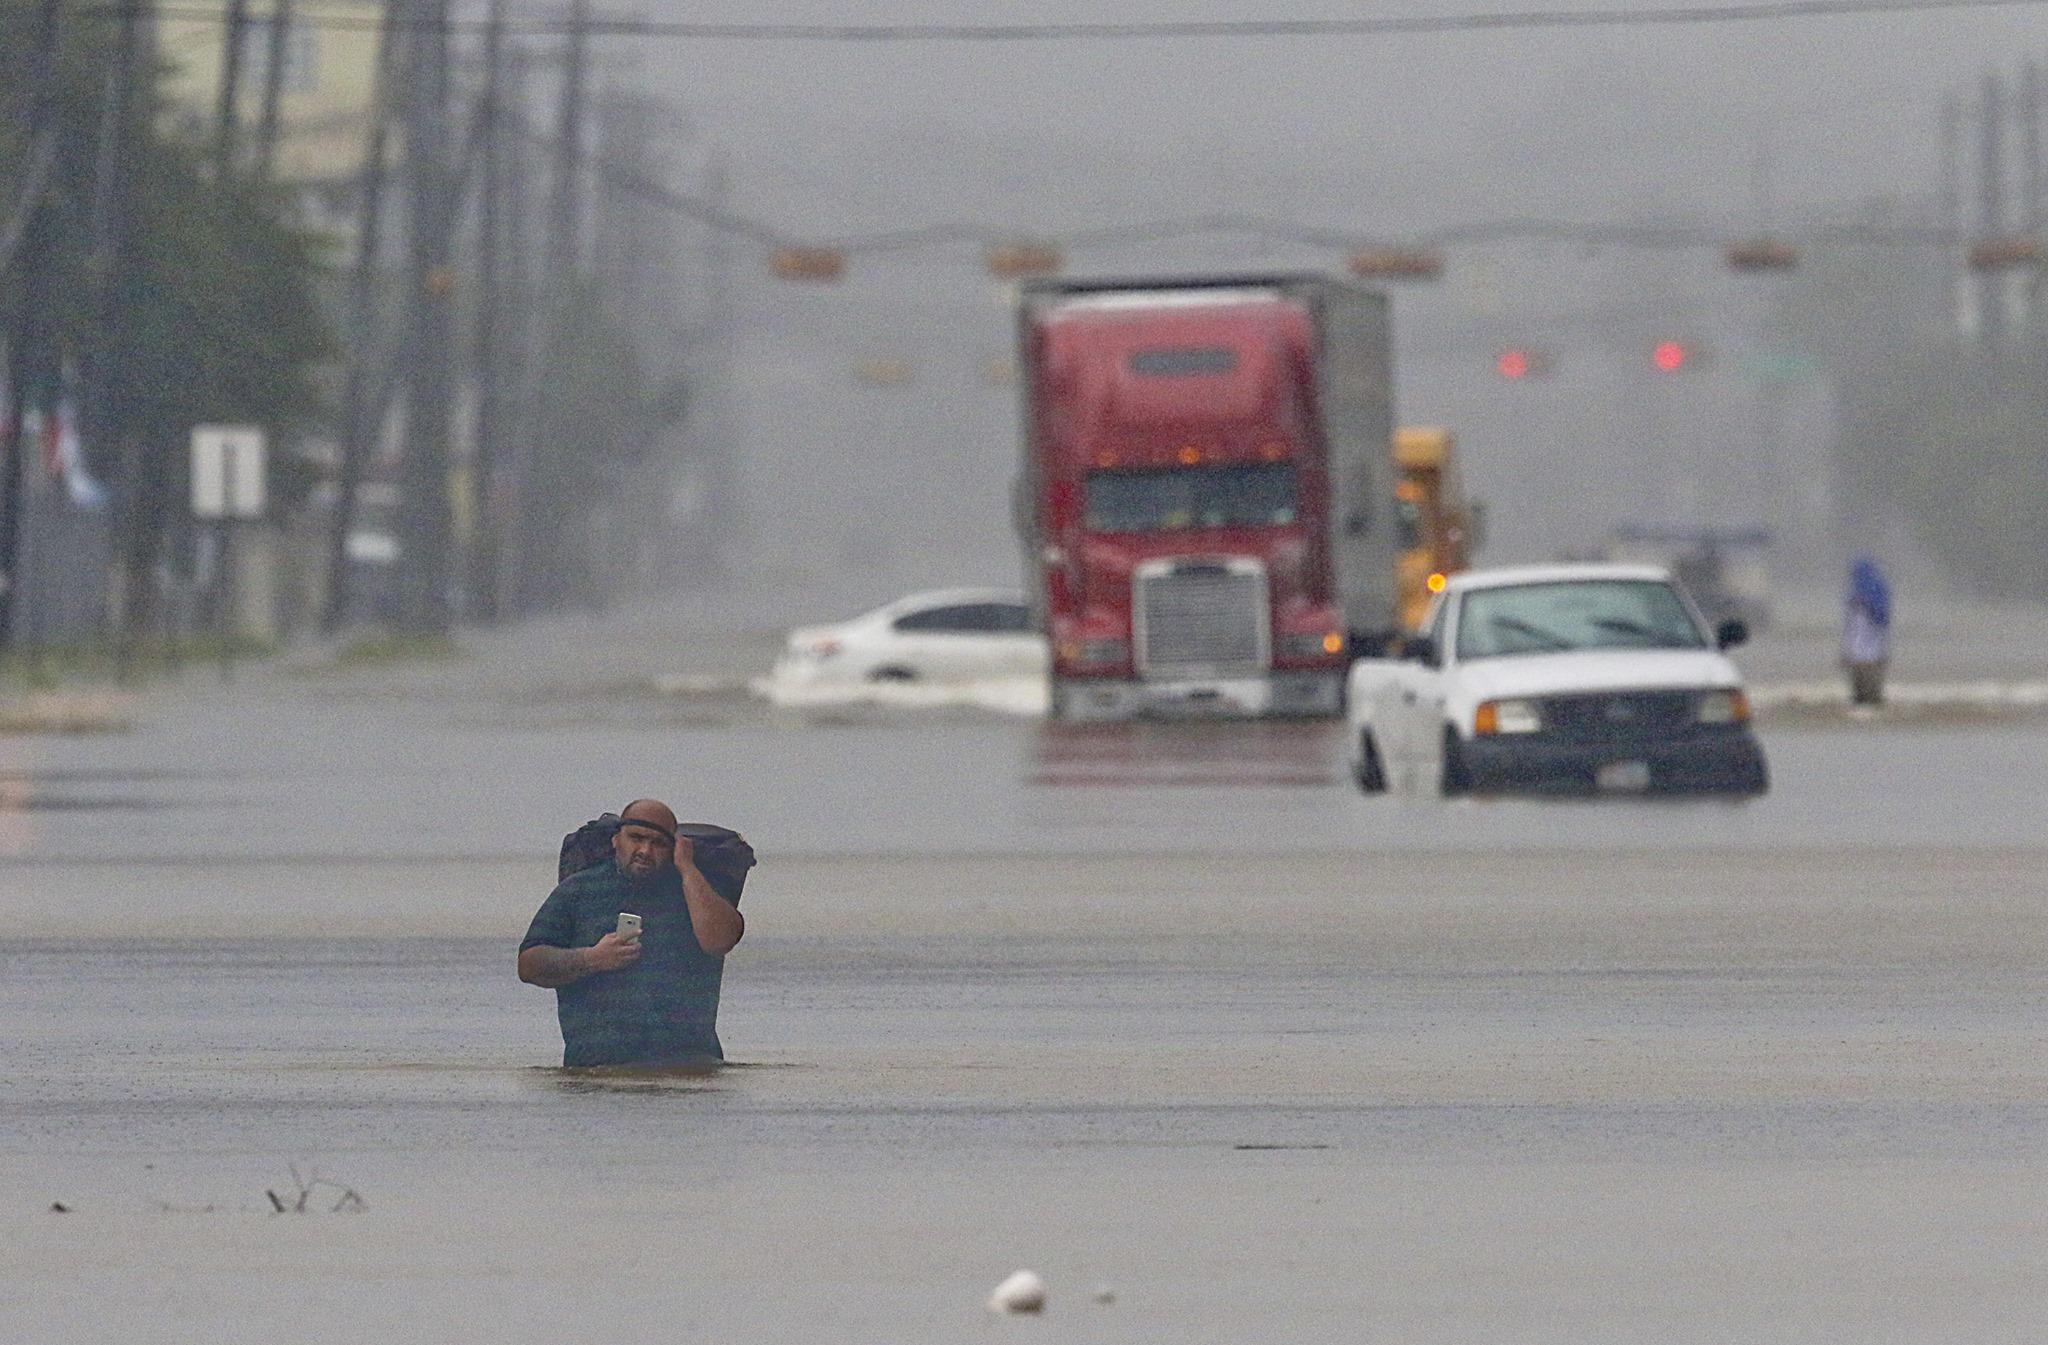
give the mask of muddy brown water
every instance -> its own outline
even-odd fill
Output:
[[[2048,735],[2038,725],[1805,725],[1767,733],[1776,788],[1759,803],[1364,800],[1341,782],[1341,743],[1327,726],[1205,726],[1073,734],[977,715],[665,724],[574,704],[548,722],[433,696],[338,697],[286,681],[162,699],[125,738],[0,741],[0,1197],[0,1338],[37,1341],[682,1339],[950,1341],[1021,1330],[1052,1340],[2028,1340],[2048,1299],[2048,990],[2040,813]],[[515,983],[510,951],[549,882],[554,839],[586,815],[645,791],[744,830],[762,851],[721,1022],[735,1066],[705,1078],[564,1076],[547,995]],[[1041,1322],[993,1322],[980,1299],[1019,1265],[1047,1275],[1053,1298]],[[317,1185],[306,1214],[271,1213],[294,1168]]]

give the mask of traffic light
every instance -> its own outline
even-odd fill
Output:
[[[1032,241],[1018,241],[990,246],[985,252],[984,263],[989,273],[999,279],[1017,279],[1058,274],[1064,267],[1064,251],[1056,244]]]
[[[779,279],[798,281],[835,282],[842,279],[846,270],[846,257],[843,251],[835,248],[810,246],[783,246],[775,249],[769,256],[770,271]]]
[[[1445,268],[1443,253],[1433,249],[1410,247],[1366,248],[1353,252],[1347,260],[1348,269],[1360,279],[1435,281],[1441,279]]]
[[[1994,273],[2011,270],[2029,269],[2039,265],[2042,259],[2040,243],[2029,235],[2008,235],[1978,239],[1969,245],[1966,255],[1970,268],[1980,273]]]
[[[1546,354],[1542,351],[1526,347],[1512,347],[1499,352],[1496,359],[1496,370],[1501,377],[1510,380],[1519,380],[1546,375],[1550,370],[1550,363]]]
[[[1800,259],[1798,247],[1767,235],[1731,243],[1724,251],[1724,262],[1734,271],[1752,273],[1786,271],[1796,268]]]
[[[1708,343],[1694,336],[1687,335],[1657,339],[1648,349],[1648,364],[1655,373],[1665,375],[1694,374],[1712,366],[1714,351]]]

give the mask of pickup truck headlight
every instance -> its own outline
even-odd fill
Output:
[[[1480,703],[1474,715],[1474,734],[1481,735],[1531,733],[1540,730],[1542,725],[1540,709],[1535,701],[1524,699],[1507,699]]]
[[[1279,652],[1283,657],[1301,659],[1333,657],[1342,652],[1344,643],[1341,631],[1315,631],[1284,634],[1280,636],[1278,643]]]
[[[1702,724],[1740,724],[1748,721],[1750,714],[1745,692],[1737,689],[1707,692],[1699,698],[1697,710],[1697,721]]]

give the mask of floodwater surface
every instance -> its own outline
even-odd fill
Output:
[[[549,704],[251,682],[159,697],[131,736],[0,741],[0,1265],[0,1338],[25,1341],[690,1339],[954,1341],[1012,1327],[1057,1340],[2028,1340],[2048,1302],[2048,966],[2039,823],[2048,737],[2034,722],[1767,726],[1775,789],[1759,802],[1364,799],[1347,785],[1333,725],[1186,725],[1076,732],[976,713],[678,716],[673,696]],[[734,1065],[707,1076],[562,1073],[550,996],[513,978],[516,939],[552,880],[554,839],[591,814],[648,791],[746,832],[764,858],[747,885],[748,936],[729,964],[720,1030]],[[1047,1275],[1053,1299],[1040,1323],[991,1323],[980,1300],[1020,1265]]]

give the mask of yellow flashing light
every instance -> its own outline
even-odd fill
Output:
[[[1181,447],[1177,455],[1178,461],[1183,465],[1195,465],[1201,462],[1203,455],[1199,447],[1191,445]]]
[[[1447,585],[1447,576],[1442,573],[1430,573],[1425,584],[1431,593],[1442,593]]]
[[[1333,631],[1326,634],[1323,639],[1322,644],[1325,653],[1333,655],[1340,653],[1343,647],[1343,635],[1339,632]]]

